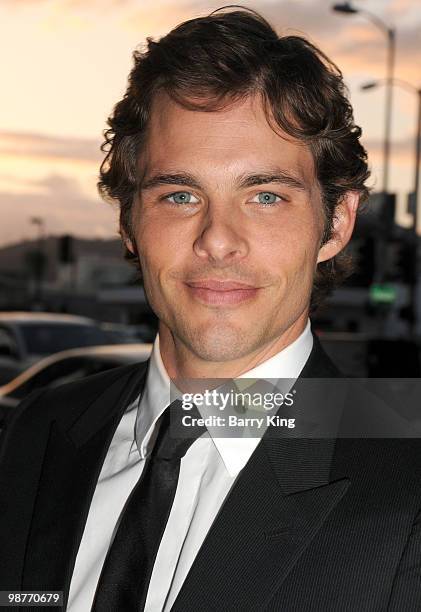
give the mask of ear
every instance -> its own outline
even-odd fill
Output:
[[[137,251],[135,246],[133,242],[129,237],[126,231],[120,226],[120,234],[122,239],[125,246],[129,251],[131,253],[136,256]]]
[[[332,238],[321,247],[318,254],[317,263],[329,260],[338,254],[346,246],[350,239],[355,225],[355,221],[360,197],[359,193],[354,191],[347,191],[341,202],[337,205],[334,213]]]

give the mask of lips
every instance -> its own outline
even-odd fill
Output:
[[[251,286],[246,284],[228,280],[224,281],[213,279],[206,279],[204,280],[187,282],[186,285],[193,296],[203,304],[210,306],[222,306],[237,305],[245,301],[248,301],[256,297],[260,288]]]
[[[242,283],[237,282],[233,281],[223,281],[211,279],[207,280],[186,282],[191,288],[197,288],[206,289],[212,291],[224,291],[247,290],[251,290],[256,289],[256,287]]]

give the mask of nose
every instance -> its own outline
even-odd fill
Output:
[[[202,259],[206,259],[215,263],[231,263],[243,258],[248,254],[249,248],[246,236],[246,227],[234,213],[228,202],[224,202],[219,205],[209,205],[206,216],[202,220],[201,224],[198,231],[198,236],[194,243],[194,250],[197,256]]]

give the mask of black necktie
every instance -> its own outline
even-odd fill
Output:
[[[185,427],[180,429],[180,420],[183,415],[200,416],[195,406],[187,412],[183,410],[181,400],[176,400],[169,405],[160,418],[160,428],[152,452],[147,458],[143,471],[128,500],[122,514],[116,533],[105,560],[98,584],[91,612],[137,612],[144,609],[149,583],[160,542],[169,516],[176,491],[181,459],[185,454],[192,443],[207,429],[203,426]],[[182,431],[192,437],[174,437],[174,427],[178,423],[177,433]]]

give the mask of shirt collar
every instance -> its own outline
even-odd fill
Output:
[[[162,360],[159,347],[159,335],[158,333],[153,344],[144,392],[140,402],[136,421],[135,434],[137,447],[142,458],[146,457],[149,443],[152,437],[156,422],[170,402],[170,379]],[[240,375],[235,379],[248,378],[275,379],[282,378],[297,379],[305,364],[313,347],[313,337],[311,331],[310,320],[308,319],[305,329],[295,341],[270,358],[246,372]],[[220,454],[229,473],[234,476],[244,467],[260,440],[259,438],[221,438],[213,437],[213,441]],[[211,436],[213,431],[208,431]]]

